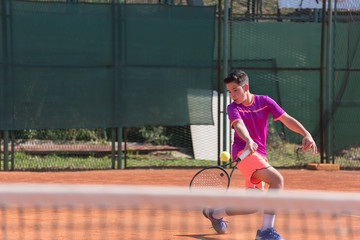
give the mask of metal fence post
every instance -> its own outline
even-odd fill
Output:
[[[228,74],[229,52],[229,7],[228,0],[225,0],[224,3],[224,31],[223,29],[224,34],[223,39],[224,39],[223,46],[223,78],[226,78]],[[229,98],[227,90],[225,86],[224,86],[222,90],[223,96],[223,147],[222,151],[229,151],[230,147],[229,134],[230,136],[230,129],[228,121],[226,112],[227,106],[229,102]],[[219,96],[220,98],[220,94],[219,92]]]
[[[331,129],[332,119],[331,121],[332,113],[332,109],[331,88],[334,86],[331,86],[331,80],[333,76],[332,71],[333,71],[332,66],[332,44],[333,46],[332,39],[332,1],[330,0],[328,2],[328,15],[327,44],[327,53],[326,68],[327,72],[326,77],[326,101],[327,113],[326,120],[327,118],[326,132],[325,137],[326,135],[326,163],[330,163],[330,158],[332,149],[330,149],[331,147]]]
[[[7,171],[9,170],[9,132],[8,130],[4,130],[4,170]]]
[[[120,127],[118,127],[117,130],[118,147],[118,149],[117,154],[118,152],[117,159],[117,169],[122,169],[122,128]]]
[[[116,130],[115,128],[111,128],[111,160],[112,164],[111,168],[114,169],[115,169],[115,142],[116,134]]]
[[[14,170],[15,164],[14,165],[15,155],[15,136],[14,131],[10,131],[10,135],[11,147],[11,160],[10,158],[11,166],[11,170]]]

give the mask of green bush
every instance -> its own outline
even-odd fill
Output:
[[[161,126],[145,126],[141,128],[140,128],[139,132],[141,133],[145,143],[147,143],[157,145],[163,145],[167,144],[170,138],[171,137],[166,136],[165,133],[165,128]]]

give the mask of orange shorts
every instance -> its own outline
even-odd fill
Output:
[[[237,167],[244,176],[245,178],[245,187],[248,188],[257,188],[263,190],[264,190],[264,182],[253,177],[253,175],[257,170],[264,169],[271,167],[270,163],[269,165],[267,158],[263,156],[255,152],[255,153],[243,159],[237,166]],[[237,158],[241,155],[244,151],[240,151],[237,155]]]

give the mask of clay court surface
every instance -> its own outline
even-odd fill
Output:
[[[49,238],[46,233],[38,234],[40,236],[28,239],[88,239],[89,233],[95,239],[209,239],[254,239],[257,228],[261,226],[261,216],[252,218],[252,228],[245,230],[241,223],[248,220],[249,216],[238,216],[229,218],[229,224],[228,233],[221,235],[215,234],[209,221],[198,212],[189,214],[188,218],[192,225],[200,225],[196,230],[184,230],[180,223],[182,217],[181,213],[172,212],[171,225],[177,227],[166,227],[150,230],[151,234],[144,231],[149,229],[141,227],[142,221],[149,221],[149,218],[142,220],[141,215],[164,215],[163,219],[167,219],[167,213],[157,212],[150,212],[145,209],[138,217],[132,213],[116,210],[107,214],[107,223],[122,221],[126,222],[132,217],[139,225],[133,233],[117,233],[116,229],[106,233],[106,237],[102,235],[102,230],[95,227],[85,233],[78,235],[76,231],[71,233],[72,237],[59,228],[57,233]],[[47,172],[1,172],[1,183],[48,183],[101,184],[130,185],[186,186],[188,186],[190,179],[199,169],[134,169],[130,170],[81,171]],[[319,190],[360,192],[360,171],[321,171],[280,169],[279,172],[284,176],[286,189]],[[38,220],[41,227],[45,228],[48,220],[54,218],[50,210],[43,212]],[[243,187],[243,178],[239,171],[236,171],[231,186],[232,188]],[[89,217],[84,210],[78,211],[74,210],[75,222],[79,224]],[[310,238],[295,233],[286,239],[324,239],[318,236]],[[309,217],[307,224],[309,228],[317,228],[316,218]],[[360,229],[360,217],[355,217],[353,223],[358,236]],[[26,219],[36,218],[33,211],[25,211],[22,216]],[[276,224],[286,224],[289,220],[283,216],[278,216]],[[98,216],[102,214],[95,211],[91,217],[95,222],[102,221]],[[7,224],[9,226],[18,224],[16,217],[10,217]],[[13,239],[21,239],[19,233],[11,232],[6,233]],[[26,237],[38,235],[32,232],[32,227],[26,229]],[[330,233],[327,239],[354,239],[345,236],[344,238],[334,236]],[[60,221],[69,221],[68,216],[61,217],[61,208],[60,210]],[[291,219],[294,226],[298,228],[303,227],[298,225],[295,219]],[[325,229],[334,225],[330,223]],[[339,219],[341,225],[344,220]]]
[[[133,170],[115,170],[93,171],[75,171],[53,172],[1,172],[1,183],[64,183],[87,184],[113,184],[130,185],[134,184],[139,185],[179,186],[188,186],[191,178],[199,169],[137,169]],[[360,171],[324,171],[296,170],[278,169],[283,176],[285,181],[285,189],[325,190],[332,191],[352,191],[356,192],[360,191]],[[239,171],[235,171],[232,181],[231,187],[243,187],[243,178]]]

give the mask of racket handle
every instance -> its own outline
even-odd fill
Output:
[[[241,161],[242,160],[249,155],[250,151],[249,149],[246,149],[237,159],[236,161]],[[256,146],[259,146],[256,144],[255,142]]]
[[[250,152],[249,149],[246,149],[239,157],[238,159],[241,161],[242,160],[249,155]],[[259,146],[256,144],[255,142],[256,146]]]
[[[242,160],[249,155],[250,152],[249,149],[246,149],[239,157],[238,159],[241,161]]]

